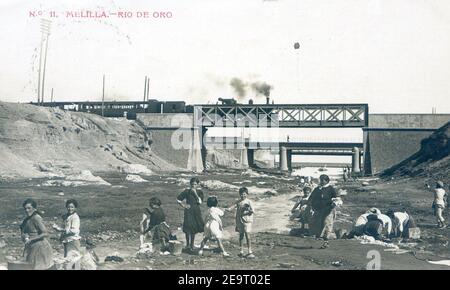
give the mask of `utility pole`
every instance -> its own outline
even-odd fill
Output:
[[[41,40],[41,45],[39,62],[38,81],[38,106],[40,102],[43,106],[44,97],[45,79],[46,62],[48,46],[48,39],[50,34],[50,30],[51,20],[41,19],[41,31],[42,35]],[[43,72],[42,69],[42,63],[43,45],[45,41],[44,62]],[[41,79],[41,75],[42,73],[42,77]]]
[[[103,75],[103,82],[102,97],[102,117],[104,117],[104,105],[105,89],[105,75]]]
[[[51,92],[51,101],[53,104],[53,94],[54,90],[52,87]]]
[[[147,76],[145,76],[144,89],[144,96],[143,101],[145,102],[147,98],[146,99],[147,87]]]
[[[150,100],[149,99],[149,85],[150,79],[148,76],[147,78],[146,93],[147,98],[146,101]]]

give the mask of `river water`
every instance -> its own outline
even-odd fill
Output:
[[[305,167],[298,169],[294,169],[292,173],[293,176],[310,176],[314,178],[319,178],[319,176],[323,174],[327,174],[332,180],[338,180],[342,179],[343,172],[343,168],[334,168],[332,167],[321,169],[325,171],[319,171],[320,167]]]

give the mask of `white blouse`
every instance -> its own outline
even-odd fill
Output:
[[[62,242],[66,243],[81,239],[80,235],[80,219],[77,213],[75,213],[71,215],[65,220],[64,227],[64,233],[67,234],[72,234],[72,235],[65,237]]]

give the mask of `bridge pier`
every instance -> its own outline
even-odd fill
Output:
[[[360,173],[361,171],[361,157],[359,148],[355,147],[353,148],[352,163],[352,172],[355,173]]]
[[[152,140],[151,149],[154,154],[177,167],[201,173],[204,169],[204,164],[201,150],[203,149],[201,145],[203,143],[201,139],[202,133],[199,127],[194,126],[192,115],[186,114],[138,114],[136,122],[142,126],[151,137],[148,138]]]
[[[292,171],[292,149],[287,149],[287,163],[288,169],[291,173]]]
[[[191,134],[192,142],[189,150],[189,154],[187,168],[193,171],[194,172],[202,172],[205,168],[204,158],[202,158],[201,145],[199,144],[203,143],[200,139],[199,133],[200,133],[198,129],[194,127],[191,131]]]
[[[201,133],[201,141],[200,139],[201,145],[201,158],[203,166],[203,167],[206,171],[206,166],[207,150],[206,145],[204,141],[205,141],[205,136],[207,132],[207,127],[201,127],[202,132]]]
[[[283,171],[287,171],[289,170],[288,165],[288,158],[287,151],[286,147],[281,147],[280,150],[280,170]]]
[[[250,167],[254,167],[255,165],[255,160],[254,162],[255,156],[254,158],[255,149],[247,149],[248,162],[248,166]]]
[[[248,150],[246,146],[245,145],[243,149],[241,149],[241,154],[240,159],[242,168],[249,168],[248,155]]]

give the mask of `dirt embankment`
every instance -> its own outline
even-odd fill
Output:
[[[123,119],[111,119],[92,114],[65,111],[57,108],[47,108],[26,104],[19,104],[0,102],[0,178],[27,178],[46,177],[84,170],[99,171],[107,171],[116,170],[120,166],[136,163],[144,165],[153,170],[174,170],[178,168],[155,155],[151,149],[151,138],[142,127],[134,122]]]
[[[421,144],[421,149],[409,158],[387,170],[380,175],[383,177],[403,177],[407,176],[412,177],[421,177],[429,181],[438,179],[443,180],[445,184],[449,184],[450,180],[450,122],[434,132],[429,138],[424,139]]]

